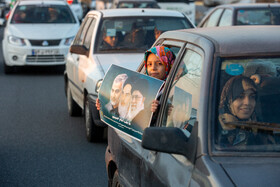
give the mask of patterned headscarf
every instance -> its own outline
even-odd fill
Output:
[[[147,59],[150,53],[152,53],[156,55],[165,66],[166,75],[165,76],[164,80],[166,79],[172,66],[174,62],[176,57],[175,56],[173,52],[167,47],[163,46],[156,46],[151,48],[145,52],[144,60],[146,72],[147,75],[149,75],[147,69]]]

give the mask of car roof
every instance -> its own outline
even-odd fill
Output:
[[[263,8],[276,7],[280,7],[280,4],[278,3],[250,3],[252,4],[246,3],[239,3],[235,4],[230,4],[220,5],[216,7],[215,8],[215,9],[220,8],[230,8],[235,9],[250,8]]]
[[[183,19],[184,15],[183,14],[177,11],[168,10],[158,9],[152,9],[146,8],[148,9],[139,8],[135,8],[131,9],[127,8],[121,8],[117,9],[112,9],[98,10],[100,12],[103,14],[103,17],[119,17],[126,16],[130,17],[137,16],[161,16],[178,17],[182,17]],[[94,10],[90,12],[92,12],[97,11],[95,10]]]
[[[219,53],[220,56],[239,56],[251,54],[255,53],[260,55],[262,54],[271,53],[280,55],[280,39],[279,35],[280,31],[280,26],[229,26],[227,27],[215,27],[203,28],[189,29],[173,31],[167,31],[160,36],[160,38],[169,38],[182,40],[188,39],[189,42],[204,42],[202,41],[211,42],[215,47],[215,53]]]
[[[36,4],[44,4],[42,3],[47,4],[52,4],[61,5],[65,5],[67,4],[65,0],[20,0],[19,3],[19,5],[23,5]]]

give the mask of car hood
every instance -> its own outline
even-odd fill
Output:
[[[58,39],[71,37],[75,36],[79,28],[79,24],[10,24],[9,27],[9,33],[14,36],[27,39]]]
[[[129,69],[133,71],[137,71],[136,70],[142,61],[144,56],[144,53],[123,53],[121,54],[105,54],[95,55],[95,57],[98,61],[104,72],[105,74],[110,67],[112,63],[113,64]]]
[[[227,163],[223,163],[221,164],[226,172],[230,177],[237,187],[238,186],[279,186],[280,182],[279,171],[280,173],[280,159],[271,157],[270,158],[260,159],[257,158],[253,160],[249,160],[245,162],[236,163],[236,162]]]

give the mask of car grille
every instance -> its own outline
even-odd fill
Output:
[[[27,55],[26,62],[34,63],[37,62],[64,62],[64,59],[65,61],[64,55],[39,55],[35,56],[31,55]]]
[[[59,45],[61,40],[29,40],[32,46],[57,46]]]

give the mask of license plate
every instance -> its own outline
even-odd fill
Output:
[[[54,55],[59,54],[59,50],[57,49],[33,49],[32,51],[32,55]]]

